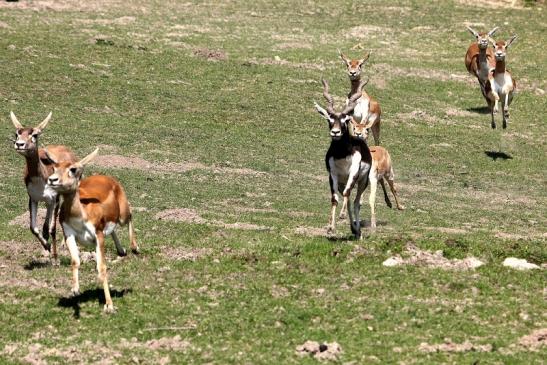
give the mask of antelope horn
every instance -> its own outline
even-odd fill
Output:
[[[37,129],[43,130],[46,127],[52,116],[52,112],[50,112],[46,118],[38,125]]]
[[[79,163],[84,166],[90,162],[92,160],[98,155],[99,148],[97,147],[94,151],[85,157],[81,160],[80,159]]]
[[[506,47],[510,47],[509,46],[516,38],[517,40],[517,35],[516,34],[514,35],[507,41],[506,42]]]
[[[361,61],[361,64],[364,64],[369,58],[371,54],[371,51],[369,51]]]
[[[329,93],[329,86],[327,80],[323,79],[322,78],[322,83],[324,88],[323,92],[323,96],[324,96],[327,102],[327,108],[326,108],[329,114],[335,114],[334,105],[334,101],[332,97]]]
[[[477,31],[473,30],[471,27],[467,26],[466,28],[476,37],[478,37],[478,35],[479,35]]]
[[[497,27],[495,27],[486,34],[490,37],[493,36],[495,32],[500,28],[496,26]]]
[[[340,49],[337,50],[341,58],[346,64],[346,66],[349,62],[349,61],[346,56],[342,53]]]
[[[15,128],[19,129],[23,128],[22,124],[19,122],[15,115],[12,111],[10,111],[10,115],[12,122],[15,127]]]

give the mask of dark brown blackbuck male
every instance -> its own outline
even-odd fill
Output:
[[[489,49],[489,44],[495,41],[491,38],[499,28],[495,27],[487,33],[483,32],[478,32],[470,27],[466,27],[472,35],[473,34],[476,38],[476,42],[474,42],[469,46],[464,60],[467,71],[476,77],[480,86],[482,95],[486,98],[485,85],[488,80],[490,72],[494,70],[496,61],[495,60],[494,53],[490,47]]]
[[[58,199],[56,192],[51,189],[47,188],[47,179],[53,172],[53,165],[46,156],[44,149],[38,148],[38,139],[49,122],[52,115],[51,111],[44,120],[35,127],[23,127],[13,112],[10,112],[11,120],[16,129],[13,141],[15,150],[26,159],[26,164],[24,174],[24,181],[29,198],[28,206],[30,217],[30,229],[33,235],[37,238],[54,265],[58,264],[58,258],[56,236],[56,223],[59,210]],[[59,161],[73,162],[77,161],[76,157],[71,150],[64,146],[58,145],[51,145],[47,147],[49,154]],[[38,202],[45,202],[47,210],[42,232],[38,227],[37,220]],[[51,236],[51,245],[48,241]]]
[[[333,99],[329,92],[329,87],[327,80],[322,80],[323,86],[323,94],[327,102],[325,110],[319,104],[314,103],[316,109],[322,117],[328,121],[331,142],[325,157],[326,168],[329,174],[329,180],[331,195],[331,212],[329,220],[328,233],[335,234],[336,208],[338,204],[338,192],[343,195],[344,202],[347,207],[351,230],[355,238],[361,239],[360,211],[361,197],[368,184],[368,176],[372,162],[372,158],[367,143],[363,140],[350,135],[349,130],[349,121],[358,99],[362,96],[361,91],[365,83],[361,84],[358,92],[351,96],[342,112],[335,112]],[[353,213],[350,202],[348,202],[351,192],[356,185],[357,187],[356,195],[353,204]]]

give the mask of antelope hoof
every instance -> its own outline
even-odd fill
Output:
[[[386,204],[391,210],[392,206],[392,205],[391,201],[388,200],[387,199]]]
[[[491,124],[492,129],[496,129],[496,124],[497,123],[493,122]]]
[[[78,288],[75,289],[74,287],[72,290],[71,288],[71,297],[74,297],[72,298],[79,296],[80,294],[80,292]]]
[[[60,261],[58,257],[52,257],[51,260],[51,265],[55,267],[56,267],[60,266]]]
[[[327,229],[327,235],[331,236],[335,234],[335,228],[331,226],[330,225]]]
[[[131,247],[131,249],[132,253],[136,255],[140,254],[140,251],[138,247],[136,245],[135,247]]]
[[[123,257],[127,256],[127,252],[125,248],[119,251],[117,251],[117,253],[119,257]]]
[[[376,220],[374,219],[372,219],[370,224],[370,228],[373,232],[376,228]]]
[[[346,212],[342,211],[341,213],[340,211],[339,218],[341,220],[345,220],[346,218]]]
[[[400,211],[405,210],[405,207],[403,205],[399,205],[397,206],[398,210],[402,210]]]
[[[106,314],[112,314],[116,312],[116,310],[113,304],[105,304],[103,309]]]

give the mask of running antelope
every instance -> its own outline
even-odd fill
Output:
[[[80,260],[77,242],[88,247],[95,248],[97,265],[98,277],[103,286],[106,303],[104,307],[105,312],[110,313],[115,311],[108,286],[105,250],[105,236],[112,235],[119,255],[123,250],[114,230],[117,225],[128,225],[129,232],[130,246],[134,253],[138,253],[138,247],[135,237],[130,206],[123,188],[119,182],[110,176],[96,175],[81,180],[84,167],[96,156],[99,148],[78,162],[59,162],[48,156],[54,163],[54,173],[48,178],[48,185],[62,197],[60,220],[71,259],[72,273],[72,294],[76,296],[79,292],[79,272]]]
[[[348,95],[348,99],[358,92],[362,92],[362,97],[358,100],[353,112],[354,119],[359,123],[370,124],[376,146],[380,144],[380,139],[381,109],[379,103],[364,90],[359,89],[361,81],[361,74],[363,66],[370,56],[370,52],[363,59],[348,59],[343,53],[339,51],[340,56],[344,63],[347,69],[347,73],[351,83],[351,89]]]
[[[506,68],[506,53],[507,49],[517,37],[517,35],[513,35],[508,41],[497,41],[493,46],[496,62],[494,72],[489,76],[489,81],[486,85],[486,92],[491,113],[491,124],[492,128],[496,128],[496,124],[493,116],[498,112],[498,102],[501,100],[503,111],[503,128],[507,128],[507,122],[509,118],[509,106],[511,103],[513,98],[513,94],[516,89],[516,83],[510,72]]]
[[[26,159],[26,164],[24,174],[24,181],[29,198],[29,202],[28,207],[30,215],[30,229],[33,235],[37,238],[54,265],[58,265],[58,258],[56,236],[56,223],[59,210],[58,197],[55,191],[47,188],[47,179],[53,172],[53,166],[46,156],[44,149],[38,148],[38,140],[43,131],[46,127],[52,116],[52,112],[36,127],[24,127],[18,120],[14,113],[10,112],[11,120],[16,129],[15,135],[13,140],[15,150]],[[51,145],[46,147],[52,157],[60,161],[75,162],[76,158],[72,151],[65,146]],[[46,215],[41,233],[38,227],[37,220],[38,202],[44,202],[47,208]],[[51,236],[51,245],[48,241]]]
[[[369,149],[365,141],[354,137],[349,134],[349,121],[351,117],[350,113],[354,110],[358,100],[361,96],[361,90],[364,84],[359,85],[358,92],[350,97],[346,106],[342,112],[335,112],[333,99],[329,92],[329,87],[326,80],[322,80],[323,86],[323,94],[327,102],[326,109],[314,102],[315,107],[319,114],[328,121],[331,142],[325,158],[326,168],[329,174],[329,180],[331,195],[331,212],[329,220],[328,233],[335,234],[335,218],[338,201],[337,191],[342,194],[349,216],[351,230],[355,237],[361,239],[360,212],[360,199],[368,183],[368,177],[372,159]],[[355,185],[357,185],[357,190],[354,202],[354,216],[350,205],[347,201]]]
[[[372,156],[372,165],[369,176],[371,189],[370,191],[369,202],[371,210],[371,228],[376,228],[376,221],[375,206],[377,183],[378,181],[383,189],[385,201],[388,207],[391,208],[392,206],[391,202],[388,196],[384,182],[384,178],[388,182],[391,191],[395,199],[396,205],[399,210],[404,210],[404,206],[400,204],[394,182],[395,177],[391,159],[389,152],[384,148],[380,146],[370,147],[370,151]],[[359,124],[352,120],[352,123],[354,127],[354,135],[358,138],[366,139],[369,132],[365,125]]]
[[[494,28],[487,33],[481,32],[479,33],[468,26],[467,28],[471,34],[472,34],[476,37],[476,41],[469,46],[465,56],[465,65],[469,73],[473,74],[478,80],[483,95],[486,99],[485,84],[488,80],[489,75],[492,70],[494,70],[496,62],[495,60],[494,53],[489,47],[490,42],[494,43],[492,37],[498,29],[498,27]]]

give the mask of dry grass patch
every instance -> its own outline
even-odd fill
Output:
[[[156,214],[155,218],[159,220],[165,220],[195,224],[206,224],[222,228],[230,229],[249,230],[255,230],[260,231],[273,229],[272,227],[257,225],[256,224],[243,222],[227,223],[217,220],[207,220],[201,217],[195,210],[186,208],[174,208],[162,211]]]
[[[406,259],[398,255],[391,257],[384,261],[382,265],[387,267],[391,267],[405,265],[409,265],[422,266],[430,268],[438,268],[448,270],[465,270],[478,268],[484,264],[483,262],[474,257],[470,257],[463,259],[448,259],[443,256],[443,252],[441,250],[433,252],[422,250],[417,247],[414,244],[408,243],[405,250]]]
[[[468,341],[460,344],[452,342],[452,339],[446,338],[444,343],[438,344],[428,344],[424,342],[419,345],[419,351],[428,353],[437,352],[470,352],[468,351],[477,352],[490,352],[494,349],[491,344],[481,345],[474,344]]]
[[[8,343],[0,354],[6,359],[12,359],[35,365],[49,364],[55,358],[55,362],[81,364],[87,363],[100,364],[114,364],[127,361],[128,357],[123,353],[128,351],[131,355],[131,362],[136,364],[145,363],[166,364],[171,363],[169,352],[186,352],[194,349],[189,341],[183,339],[178,335],[171,337],[162,337],[145,341],[140,341],[136,338],[127,339],[123,338],[117,343],[97,343],[87,340],[77,345],[60,344],[63,337],[52,327],[48,338],[58,339],[56,347],[50,347],[39,342],[34,337],[23,341]]]
[[[151,162],[139,157],[131,157],[112,154],[107,155],[100,155],[94,160],[94,164],[100,167],[119,169],[132,169],[156,173],[182,173],[194,170],[205,170],[214,173],[223,174],[227,173],[229,174],[255,176],[262,176],[267,174],[267,173],[247,168],[231,167],[210,165],[206,165],[198,162],[167,163],[155,162]]]

